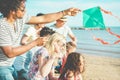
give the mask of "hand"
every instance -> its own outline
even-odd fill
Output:
[[[54,44],[54,51],[55,53],[59,53],[60,51],[60,49],[58,48],[60,48],[57,43],[58,42],[54,42],[53,46]]]
[[[48,40],[47,37],[39,37],[37,40],[36,38],[37,46],[41,46],[45,44]]]
[[[57,42],[54,42],[54,52],[56,53],[52,54],[57,58],[61,58],[63,55],[60,50],[60,47]]]
[[[79,12],[81,12],[81,10],[77,8],[70,8],[68,9],[63,11],[63,12],[65,15],[74,16]]]

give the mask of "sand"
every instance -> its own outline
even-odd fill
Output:
[[[99,56],[89,55],[83,54],[85,57],[85,62],[86,60],[85,67],[85,72],[83,74],[83,80],[120,80],[120,58],[116,58],[108,57]]]

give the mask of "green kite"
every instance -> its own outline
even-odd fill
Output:
[[[105,29],[105,26],[103,18],[100,7],[94,7],[83,11],[83,26],[86,28],[96,28]]]

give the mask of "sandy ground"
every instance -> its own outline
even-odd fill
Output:
[[[120,58],[116,58],[106,57],[100,56],[88,55],[84,54],[86,55],[82,54],[85,56],[85,62],[86,60],[85,67],[86,69],[84,73],[83,74],[83,80],[120,80]]]

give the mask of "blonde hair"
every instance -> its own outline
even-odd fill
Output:
[[[55,52],[54,44],[57,40],[58,43],[59,41],[63,43],[66,43],[66,40],[64,36],[63,35],[56,32],[53,34],[52,34],[46,43],[45,46],[50,54],[54,54],[55,53],[54,50]],[[65,54],[66,50],[66,45],[63,45],[64,50],[61,51],[61,53]]]

